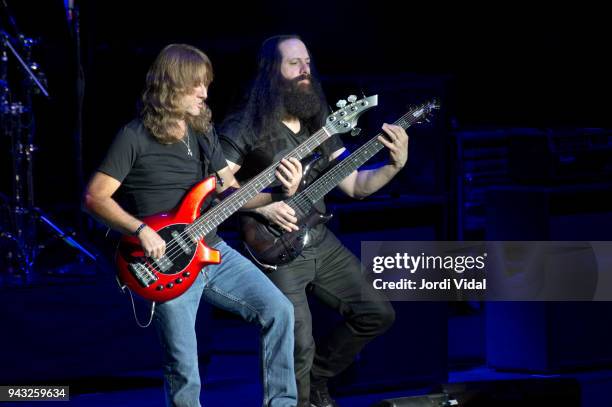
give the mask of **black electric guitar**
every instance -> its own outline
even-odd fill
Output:
[[[346,158],[334,166],[304,189],[285,201],[295,211],[298,221],[299,231],[287,232],[253,212],[242,212],[240,218],[242,238],[249,253],[255,262],[265,269],[274,269],[279,265],[287,264],[297,257],[308,243],[310,238],[309,230],[319,224],[327,222],[333,215],[320,212],[313,206],[345,178],[381,150],[385,146],[377,139],[382,133],[370,140]],[[394,123],[406,129],[412,125],[425,119],[435,110],[439,108],[438,101],[432,100],[410,110]],[[303,179],[307,179],[307,172],[312,166],[312,162],[304,166]]]

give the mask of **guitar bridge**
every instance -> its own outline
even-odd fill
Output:
[[[138,282],[145,288],[149,286],[153,283],[159,279],[145,264],[141,263],[130,263],[129,268],[132,273]]]

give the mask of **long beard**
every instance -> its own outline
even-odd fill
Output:
[[[290,80],[283,79],[283,88],[282,92],[283,100],[283,105],[287,114],[298,118],[304,120],[310,119],[319,113],[321,109],[321,98],[316,90],[319,85],[314,77],[304,75]],[[299,80],[309,79],[311,83],[305,84],[298,84]]]

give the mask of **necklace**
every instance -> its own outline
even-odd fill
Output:
[[[187,132],[187,141],[183,140],[185,139],[183,138],[180,139],[184,145],[185,145],[187,149],[187,153],[190,157],[193,156],[192,151],[190,147],[190,139],[189,132]]]

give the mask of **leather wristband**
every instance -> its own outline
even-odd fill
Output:
[[[133,236],[138,236],[141,231],[147,226],[145,223],[141,223],[138,228],[133,232],[132,233]]]

